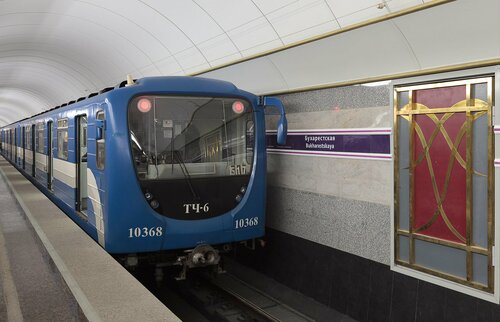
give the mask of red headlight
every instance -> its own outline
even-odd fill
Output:
[[[137,103],[137,107],[140,112],[146,113],[150,111],[152,106],[152,102],[149,99],[145,98],[140,98]]]
[[[240,101],[235,101],[232,105],[232,109],[234,113],[239,114],[243,113],[245,109],[245,108],[244,104]]]

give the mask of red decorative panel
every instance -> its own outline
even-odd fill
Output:
[[[413,134],[414,146],[414,175],[413,198],[414,231],[428,236],[444,239],[465,244],[466,232],[466,171],[465,167],[466,155],[466,133],[465,128],[466,114],[462,112],[451,114],[426,114],[414,115],[415,130]],[[415,91],[414,99],[428,107],[440,108],[449,107],[465,99],[465,86]],[[437,129],[438,121],[443,121],[443,128]],[[429,154],[425,155],[425,147],[428,147]],[[453,152],[453,145],[456,145],[457,153]]]
[[[461,101],[466,100],[466,88],[465,84],[460,86],[447,87],[441,88],[429,89],[417,90],[413,92],[413,102],[418,103],[424,105],[428,108],[443,108],[450,107]]]

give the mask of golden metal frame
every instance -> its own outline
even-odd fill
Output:
[[[484,291],[494,293],[494,280],[492,256],[492,249],[494,245],[494,177],[493,156],[494,152],[492,118],[493,94],[493,77],[483,77],[446,82],[394,87],[394,122],[394,232],[395,264],[410,268]],[[414,230],[414,174],[415,166],[425,159],[430,162],[428,151],[434,139],[440,132],[444,135],[452,154],[448,170],[450,174],[451,165],[456,159],[466,171],[466,237],[455,234],[463,243],[456,242],[429,236],[419,233],[419,229]],[[466,251],[466,279],[418,265],[415,261],[415,239]],[[487,176],[488,193],[487,220],[487,248],[482,247],[474,244],[472,237],[473,209],[472,182],[474,174],[478,175]],[[399,154],[402,146],[399,137],[399,121],[403,118],[409,122],[409,169],[410,173],[409,192],[409,230],[400,229],[400,206],[399,202],[400,192]],[[429,109],[422,105],[413,103],[413,92],[416,90],[449,87],[466,85],[466,100],[452,107]],[[487,113],[488,141],[488,174],[481,174],[472,168],[472,142],[473,121]],[[413,115],[427,115],[436,123],[436,128],[428,142],[422,141],[424,151],[417,161],[414,154],[414,133],[419,134],[419,126],[413,120]],[[488,257],[488,280],[487,286],[473,281],[473,253],[484,255]],[[454,113],[465,113],[466,119],[463,127],[453,143],[442,126],[446,119]],[[472,91],[472,85],[485,83],[487,87],[487,103],[474,98]],[[400,236],[406,236],[409,240],[409,255],[408,262],[400,259]],[[466,161],[458,154],[457,149],[464,134],[466,142]],[[403,92],[408,92],[409,103],[405,106],[399,109],[399,94]],[[446,195],[448,183],[446,181],[443,191],[435,193],[439,208]],[[429,221],[431,225],[440,212],[446,223],[446,217],[442,211],[437,209],[434,217]],[[436,114],[445,114],[441,120],[437,119]]]

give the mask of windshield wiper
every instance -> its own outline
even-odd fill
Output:
[[[180,166],[182,172],[187,182],[192,194],[196,201],[200,199],[194,188],[192,184],[191,177],[183,159],[182,156],[178,150],[174,150],[173,153],[174,156],[178,162]]]

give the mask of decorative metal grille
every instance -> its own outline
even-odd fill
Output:
[[[395,217],[395,264],[404,266],[489,292],[493,292],[492,248],[494,239],[493,206],[493,151],[492,102],[493,78],[486,77],[465,80],[410,86],[402,86],[394,88]]]

